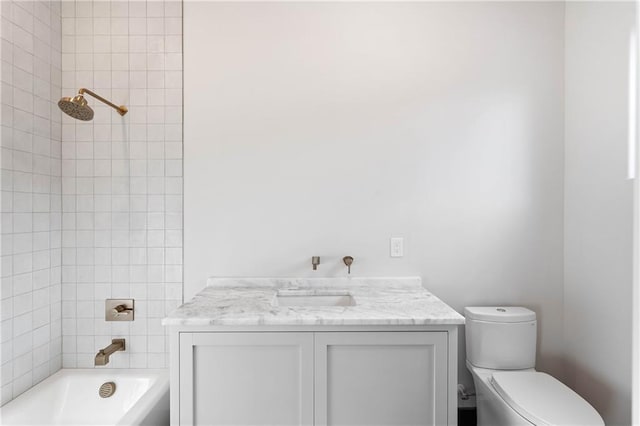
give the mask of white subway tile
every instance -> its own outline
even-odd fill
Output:
[[[85,17],[92,17],[93,15],[93,2],[85,1],[76,1],[75,4],[76,5],[75,16],[76,18]]]
[[[97,34],[93,36],[93,53],[109,53],[111,50],[111,40],[110,36]]]
[[[111,38],[111,52],[116,53],[127,53],[129,50],[129,38],[126,36],[121,36],[113,35]]]
[[[133,53],[147,53],[147,43],[148,37],[145,35],[135,35],[129,37],[129,51]]]
[[[75,1],[69,0],[65,0],[61,2],[61,16],[64,18],[71,18],[75,17]]]
[[[111,25],[111,34],[115,36],[126,36],[129,32],[129,22],[127,18],[114,18],[116,17],[110,19]]]
[[[165,34],[170,35],[182,35],[182,19],[179,17],[165,17]]]
[[[147,88],[164,88],[164,71],[148,71],[146,76],[147,82]]]
[[[111,16],[111,2],[103,0],[99,0],[97,1],[93,1],[93,17],[107,17]]]
[[[110,9],[112,17],[129,17],[129,2],[120,0],[110,1]]]
[[[109,35],[111,32],[111,18],[107,17],[97,17],[93,19],[93,34],[98,35]]]
[[[33,34],[29,32],[18,26],[13,25],[13,43],[17,48],[25,51],[32,54],[34,53],[33,46]]]
[[[166,264],[171,265],[181,265],[182,263],[182,249],[180,248],[166,248],[165,251],[165,258]]]
[[[164,35],[165,31],[165,19],[161,17],[148,17],[146,23],[146,30],[148,35]]]
[[[165,6],[164,1],[148,1],[147,3],[147,7],[146,16],[149,17],[163,17],[165,14]]]
[[[46,197],[13,197],[2,205],[12,209],[43,208],[46,201],[64,211],[64,216],[58,213],[58,231],[38,228],[38,234],[52,234],[48,245],[61,247],[64,234],[65,249],[56,249],[59,267],[58,294],[66,301],[58,303],[58,331],[64,335],[64,353],[57,362],[69,367],[91,366],[98,341],[107,343],[114,332],[130,338],[130,355],[116,358],[110,367],[133,366],[142,368],[167,365],[165,332],[159,322],[169,307],[182,297],[180,283],[182,272],[182,74],[181,3],[177,1],[143,2],[98,1],[77,5],[73,2],[62,2],[58,41],[60,54],[50,56],[45,44],[27,34],[17,34],[27,52],[36,54],[32,64],[22,51],[16,63],[20,66],[2,74],[3,80],[15,80],[15,87],[25,92],[33,91],[38,98],[22,97],[17,109],[7,110],[8,123],[31,135],[30,126],[37,128],[38,140],[21,140],[20,151],[32,156],[11,153],[8,164],[14,186],[14,172],[30,175],[36,166],[65,177],[55,183],[49,179],[25,181],[18,177],[18,186]],[[89,100],[95,111],[94,120],[87,126],[57,112],[55,105],[48,107],[37,99],[49,99],[56,91],[69,97],[81,86],[97,88],[101,95],[131,107],[123,122],[109,108]],[[101,317],[104,297],[135,296],[140,310],[136,324],[108,324]],[[46,259],[54,255],[49,248],[31,253],[34,246],[44,244],[48,239],[30,241],[12,234],[9,252],[21,257],[9,264],[25,271],[30,257],[32,267],[47,271]],[[44,321],[46,303],[44,288],[37,293],[34,317]],[[60,61],[63,71],[45,73],[39,63]],[[39,269],[31,275],[34,284],[49,286],[57,280],[44,280]],[[44,374],[42,357],[33,363],[33,377],[38,381]],[[57,338],[52,333],[35,352],[39,354]],[[56,135],[64,141],[55,147],[41,142]],[[53,111],[63,125],[45,127]],[[37,20],[46,21],[47,17],[36,7]],[[43,160],[57,150],[58,161]],[[59,187],[58,201],[47,193]],[[28,231],[28,222],[19,222],[18,229]],[[36,116],[32,119],[16,111],[29,112]],[[50,225],[44,216],[37,223]],[[60,83],[55,88],[50,82],[57,78]],[[58,334],[58,348],[62,347],[63,339]],[[54,325],[42,325],[53,333]],[[30,226],[36,230],[35,215]],[[29,71],[31,66],[37,73],[35,77]]]
[[[165,16],[168,17],[181,17],[182,15],[182,3],[181,1],[173,0],[166,0],[165,2],[164,0],[165,10]]]
[[[76,18],[74,22],[75,22],[75,34],[80,35],[89,35],[93,34],[93,30],[94,20],[90,18],[84,17],[86,18]],[[64,32],[64,21],[63,23],[63,34],[69,34],[68,32]]]
[[[147,38],[147,44],[146,51],[150,53],[161,53],[165,52],[165,39],[164,35],[149,35]]]
[[[129,2],[129,16],[134,17],[146,17],[147,15],[147,2],[138,0],[134,0]]]
[[[129,17],[129,34],[134,35],[143,35],[147,33],[147,22],[146,18],[136,17]]]

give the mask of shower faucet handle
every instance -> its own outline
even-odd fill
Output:
[[[124,305],[125,304],[121,304],[116,306],[113,308],[113,315],[127,315],[133,312],[133,308],[130,308]]]
[[[106,299],[105,304],[105,321],[134,321],[134,316],[135,310],[134,299]]]

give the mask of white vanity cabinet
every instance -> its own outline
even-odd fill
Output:
[[[170,328],[171,421],[174,426],[304,425],[309,426],[457,426],[457,386],[458,328],[464,324],[464,317],[424,288],[419,277],[344,278],[211,278],[203,290],[164,319],[163,324]]]
[[[441,332],[338,332],[334,333],[315,333],[315,425],[447,425],[447,333]]]
[[[456,425],[455,401],[457,328],[441,327],[430,331],[357,331],[265,331],[261,332],[247,331],[236,332],[182,331],[175,333],[172,355],[172,423],[182,425],[417,425]]]
[[[180,333],[179,425],[283,425],[313,424],[313,333],[215,333],[201,332],[197,333]]]

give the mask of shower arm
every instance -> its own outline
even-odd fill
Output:
[[[124,106],[120,106],[116,105],[104,98],[98,95],[90,90],[85,88],[81,88],[78,92],[80,95],[87,94],[104,103],[113,108],[122,116],[124,116],[128,111],[128,109]]]

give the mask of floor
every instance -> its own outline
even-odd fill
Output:
[[[476,426],[476,408],[458,408],[458,426]]]

